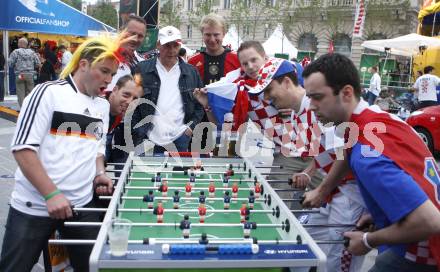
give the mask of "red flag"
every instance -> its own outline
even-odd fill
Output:
[[[328,53],[333,53],[334,51],[334,47],[333,40],[331,40],[329,44],[328,51]]]

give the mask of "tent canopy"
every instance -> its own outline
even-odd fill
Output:
[[[2,1],[3,8],[0,11],[0,30],[12,30],[28,32],[34,32],[69,35],[82,36],[92,36],[100,32],[115,32],[115,29],[73,8],[58,0],[17,0],[9,1]]]
[[[273,56],[277,53],[284,53],[289,54],[290,59],[291,58],[296,58],[298,53],[298,52],[297,48],[293,45],[283,33],[281,24],[280,26],[279,24],[272,34],[268,39],[268,40],[263,43],[263,46],[267,55],[269,56]]]
[[[230,46],[232,50],[236,51],[239,47],[239,45],[243,42],[241,38],[240,38],[235,26],[236,25],[231,25],[228,30],[228,31],[225,35],[223,41],[223,45],[226,46]]]
[[[422,46],[432,47],[435,46],[440,46],[440,39],[420,35],[413,33],[406,35],[402,36],[391,39],[375,40],[364,41],[361,45],[363,47],[374,50],[384,52],[386,48],[389,48],[389,53],[395,55],[405,56],[410,57],[419,52],[419,47]]]

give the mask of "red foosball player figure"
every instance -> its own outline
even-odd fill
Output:
[[[238,186],[237,182],[235,182],[232,187],[232,198],[237,198],[238,194]]]
[[[254,189],[255,197],[256,198],[258,199],[260,197],[261,191],[261,186],[259,182],[257,181],[256,180]]]
[[[192,187],[190,182],[187,182],[186,186],[185,187],[186,197],[190,197],[191,195]]]
[[[190,234],[191,222],[189,221],[189,217],[188,215],[184,215],[184,219],[180,222],[180,226],[179,227],[182,231],[183,237],[187,239],[187,237],[188,239]]]
[[[160,185],[158,190],[161,192],[162,192],[162,196],[165,197],[167,196],[168,187],[167,182],[166,180],[163,180],[161,185]]]
[[[199,215],[200,219],[199,221],[200,223],[204,223],[205,221],[206,212],[206,208],[205,204],[200,204],[198,208]]]
[[[229,191],[226,191],[224,194],[224,208],[225,210],[229,209],[230,205],[231,198],[229,194]]]
[[[215,186],[213,181],[211,181],[209,186],[208,189],[209,193],[209,197],[211,198],[215,197]]]
[[[146,195],[143,197],[143,201],[148,203],[147,204],[148,209],[152,209],[154,204],[154,194],[152,190],[150,190],[148,195]]]
[[[180,200],[179,192],[177,189],[174,193],[173,200],[173,207],[174,209],[178,209],[179,208],[179,204]]]
[[[248,208],[246,203],[244,202],[243,201],[242,206],[240,209],[240,217],[241,221],[240,222],[242,223],[246,221],[249,216],[250,212],[249,208]]]
[[[225,173],[226,176],[230,176],[229,177],[234,175],[233,165],[232,164],[228,164],[226,165],[227,169]]]
[[[157,223],[163,223],[163,217],[164,209],[162,203],[163,202],[158,202],[157,206],[154,208],[153,213],[153,214],[157,215]]]

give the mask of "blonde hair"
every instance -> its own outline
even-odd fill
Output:
[[[101,61],[108,58],[112,58],[120,62],[122,58],[120,47],[121,42],[121,37],[119,34],[118,38],[112,38],[108,36],[102,36],[88,39],[84,42],[78,47],[73,55],[71,60],[63,70],[60,74],[60,78],[64,79],[70,74],[77,70],[79,65],[80,60],[86,59],[90,62],[92,66]]]
[[[222,28],[224,35],[226,32],[226,26],[225,19],[221,16],[214,13],[210,13],[210,14],[204,16],[202,19],[199,27],[201,32],[203,33],[203,30],[205,26],[209,26],[213,27],[218,26]]]

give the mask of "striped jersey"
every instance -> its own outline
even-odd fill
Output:
[[[435,160],[421,139],[410,126],[396,117],[379,109],[378,106],[369,106],[365,101],[361,101],[353,112],[350,121],[356,124],[360,130],[358,140],[349,151],[349,161],[351,168],[357,179],[361,193],[378,229],[385,228],[400,221],[421,205],[428,199],[440,210],[440,177],[437,165]],[[426,241],[421,241],[417,243],[389,245],[379,246],[379,252],[390,249],[396,254],[416,263],[433,265],[440,263],[440,235],[433,235]],[[423,227],[423,222],[420,222],[420,227]]]
[[[96,158],[98,153],[105,154],[105,135],[108,129],[109,103],[103,98],[87,96],[78,90],[71,76],[65,80],[51,81],[36,86],[33,90],[25,99],[18,120],[16,129],[11,144],[12,152],[27,149],[34,150],[51,180],[74,206],[80,207],[91,201],[93,194],[93,182],[96,172]],[[15,174],[16,183],[12,195],[11,206],[24,213],[39,216],[48,216],[45,200],[38,190],[32,185],[18,168]]]

